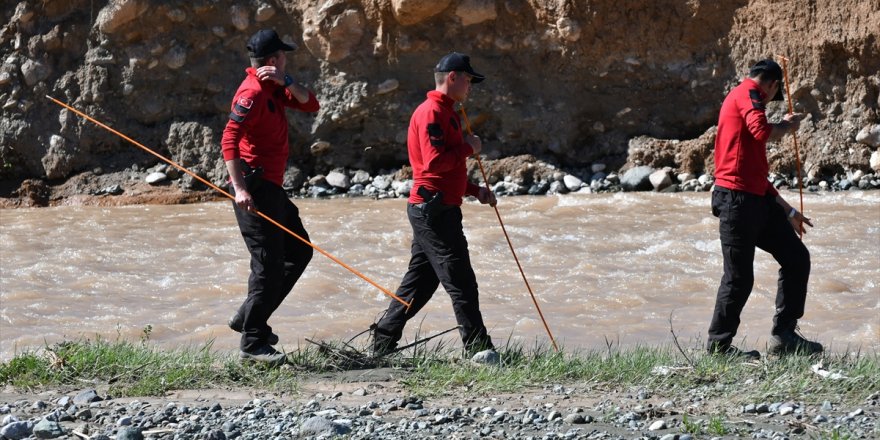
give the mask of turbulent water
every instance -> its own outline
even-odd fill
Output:
[[[77,337],[138,340],[150,326],[150,339],[167,348],[213,342],[214,348],[235,350],[239,339],[224,323],[244,297],[249,269],[247,254],[228,202],[193,205],[104,207],[69,207],[0,210],[0,359],[48,344]],[[564,347],[590,349],[611,343],[623,346],[671,343],[670,320],[680,341],[693,345],[704,339],[722,269],[716,219],[709,214],[709,194],[618,193],[614,194],[501,198],[499,209],[532,289],[555,338]],[[835,350],[880,350],[880,193],[876,192],[805,194],[805,209],[816,225],[805,237],[813,265],[806,312],[800,329]],[[392,292],[407,268],[411,235],[402,200],[334,199],[296,201],[313,242]],[[287,350],[308,344],[305,339],[347,339],[367,328],[389,303],[382,292],[317,252],[304,276],[270,322]],[[491,208],[473,203],[464,204],[465,229],[479,285],[483,315],[497,346],[507,343],[548,344],[548,337]],[[736,343],[763,350],[771,324],[778,266],[769,255],[759,251],[755,259],[756,281]],[[441,289],[406,330],[407,340],[455,326],[448,297]],[[459,345],[453,336],[445,341]]]

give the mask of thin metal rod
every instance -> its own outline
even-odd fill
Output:
[[[182,171],[188,174],[202,183],[231,199],[236,200],[234,196],[175,162],[171,159],[167,158],[118,131],[106,125],[71,106],[53,97],[46,95],[47,98],[62,107],[105,129]],[[355,269],[324,250],[305,239],[258,210],[255,209],[251,212],[261,217],[317,251],[348,270],[370,284],[377,288],[385,294],[401,303],[409,309],[410,304],[381,286]]]
[[[558,346],[546,321],[539,305],[527,279],[516,253],[506,229],[497,206],[493,206],[498,220],[511,252],[515,260],[520,273],[538,313],[548,335],[555,350],[559,352]],[[486,188],[491,192],[486,174],[479,155],[474,155],[480,169]],[[473,134],[468,118],[463,105],[460,108],[460,109],[468,134]]]

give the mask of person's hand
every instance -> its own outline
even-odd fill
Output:
[[[465,136],[465,141],[471,146],[473,150],[473,154],[476,155],[480,154],[482,148],[482,144],[479,137],[471,134]]]
[[[236,189],[235,194],[235,202],[238,207],[243,210],[248,212],[252,212],[256,210],[251,194],[245,189]]]
[[[276,66],[270,66],[268,65],[257,68],[256,73],[257,76],[260,81],[273,81],[280,85],[284,86],[285,80],[285,73],[277,68]]]
[[[477,198],[482,204],[488,204],[493,207],[497,205],[497,200],[493,192],[485,187],[481,187],[478,193]]]
[[[811,227],[813,227],[811,220],[798,211],[793,208],[794,212],[794,215],[789,215],[788,219],[790,223],[796,232],[806,234],[806,229],[803,225],[805,224]]]
[[[788,128],[790,132],[798,131],[800,122],[805,116],[803,113],[790,113],[783,116],[783,120],[788,124]]]

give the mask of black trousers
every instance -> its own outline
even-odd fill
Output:
[[[384,316],[376,326],[374,338],[374,347],[394,348],[400,339],[406,322],[415,316],[429,301],[441,283],[451,298],[453,310],[458,324],[461,338],[467,351],[472,352],[494,348],[483,321],[479,306],[477,282],[471,264],[462,224],[462,215],[460,207],[447,207],[439,213],[432,213],[432,219],[429,223],[418,205],[408,204],[407,213],[413,230],[412,253],[408,269],[396,293],[400,297],[411,304],[409,311],[397,301],[392,299]]]
[[[233,202],[234,212],[244,241],[251,256],[247,297],[237,311],[243,318],[243,329],[239,348],[244,351],[252,351],[265,344],[272,330],[267,321],[283,301],[302,274],[313,255],[312,248],[261,217],[241,209]],[[249,187],[256,209],[308,241],[309,237],[302,224],[297,207],[291,202],[282,188],[265,180],[255,179]]]
[[[783,209],[775,200],[775,196],[759,196],[744,192],[717,187],[712,195],[712,213],[720,219],[719,231],[723,257],[723,276],[718,290],[714,312],[709,330],[708,343],[726,346],[731,344],[740,323],[740,314],[748,299],[754,284],[753,264],[756,247],[770,253],[780,265],[776,297],[776,310],[771,334],[780,334],[794,329],[803,314],[810,268],[810,257],[809,252],[792,227]]]

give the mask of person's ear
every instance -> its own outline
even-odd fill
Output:
[[[451,71],[447,76],[447,82],[451,82],[449,83],[455,82],[455,81],[457,78],[457,74],[455,71]]]

